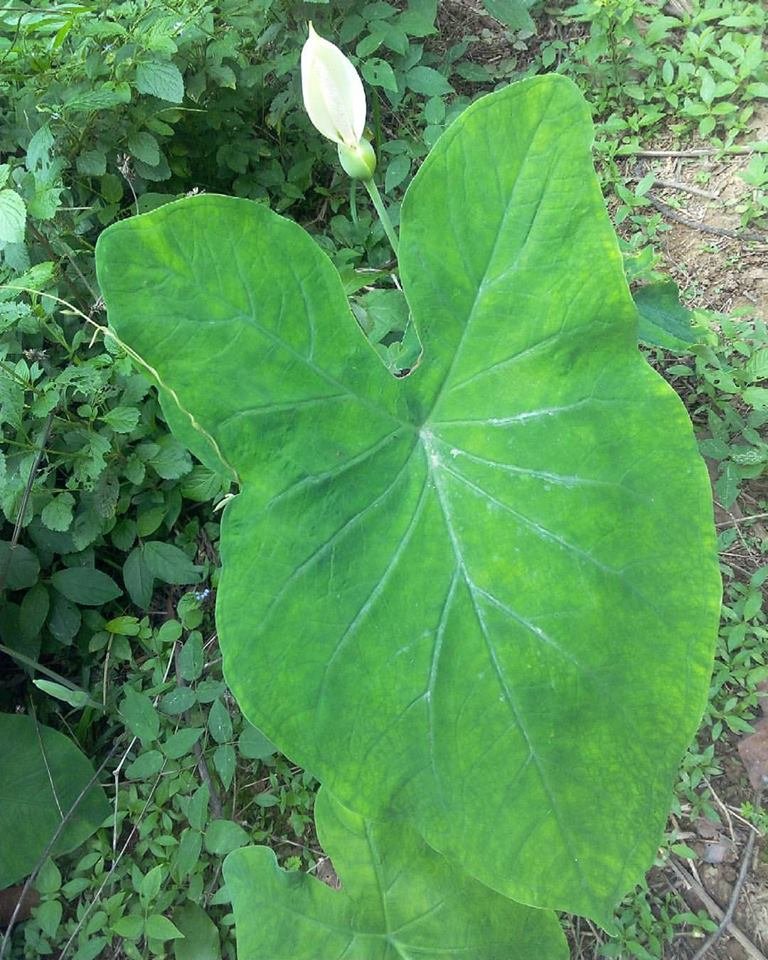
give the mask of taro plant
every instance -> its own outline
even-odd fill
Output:
[[[677,765],[704,709],[718,621],[720,591],[708,480],[683,404],[636,349],[637,317],[592,164],[590,111],[571,81],[555,75],[525,80],[475,102],[441,137],[406,191],[399,223],[399,279],[422,350],[408,376],[393,377],[356,322],[337,271],[308,233],[260,204],[219,195],[187,198],[112,226],[100,237],[96,262],[112,331],[154,379],[173,430],[202,460],[240,484],[223,517],[217,618],[227,680],[247,719],[324,784],[316,810],[318,835],[337,866],[343,889],[334,892],[311,878],[281,873],[267,850],[236,849],[224,864],[243,957],[404,958],[463,954],[478,958],[563,958],[567,951],[553,909],[583,913],[610,929],[614,906],[650,863],[660,839]]]

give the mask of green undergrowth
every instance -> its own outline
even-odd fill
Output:
[[[300,106],[298,59],[307,18],[356,57],[369,90],[371,132],[380,153],[380,184],[396,223],[401,195],[433,142],[474,97],[529,73],[556,70],[574,77],[594,103],[605,190],[617,197],[616,218],[627,232],[627,271],[636,287],[664,275],[650,247],[664,228],[663,217],[644,201],[654,175],[625,184],[616,161],[656,138],[701,139],[715,149],[753,142],[756,113],[768,100],[768,55],[759,40],[767,18],[762,4],[745,0],[695,0],[678,16],[639,0],[585,0],[581,3],[527,4],[534,21],[513,19],[519,4],[489,3],[480,21],[459,3],[449,5],[451,32],[439,32],[436,2],[226,3],[176,3],[14,4],[0,11],[0,322],[0,512],[0,572],[6,592],[0,612],[0,713],[29,712],[68,734],[96,764],[108,758],[102,777],[113,812],[80,850],[39,865],[37,906],[25,909],[2,958],[235,957],[232,917],[220,871],[223,854],[247,843],[268,843],[285,867],[333,876],[314,835],[312,812],[316,784],[243,720],[223,682],[212,617],[217,575],[218,508],[231,490],[170,437],[153,390],[125,356],[95,330],[103,320],[93,265],[94,242],[105,225],[193,191],[224,192],[263,201],[308,225],[342,272],[359,317],[393,369],[408,365],[399,341],[406,322],[364,299],[373,283],[391,284],[390,251],[365,197],[334,170],[332,149],[313,134]],[[689,406],[713,479],[725,593],[714,676],[701,733],[683,761],[673,806],[678,817],[720,817],[708,786],[722,776],[722,751],[751,729],[759,702],[758,685],[768,677],[764,604],[768,378],[768,333],[763,317],[708,315],[706,342],[686,354],[650,353]],[[616,939],[593,935],[588,947],[597,955],[660,960],[676,935],[708,932],[709,921],[655,891],[652,880],[620,906]],[[767,216],[765,146],[760,144],[742,176],[741,225],[761,229]],[[691,855],[671,826],[658,859]]]

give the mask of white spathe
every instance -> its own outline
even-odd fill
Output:
[[[322,135],[338,144],[354,149],[359,145],[364,133],[367,109],[363,84],[355,68],[338,47],[318,35],[309,22],[309,36],[302,49],[301,62],[302,91],[305,109],[312,123]]]

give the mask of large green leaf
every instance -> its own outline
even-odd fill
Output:
[[[523,902],[589,914],[601,920],[654,856],[676,766],[704,707],[719,608],[719,587],[708,482],[683,405],[636,350],[636,315],[590,158],[592,130],[587,107],[570,81],[552,75],[518,84],[476,102],[444,134],[409,188],[402,208],[400,261],[403,284],[424,348],[422,363],[405,379],[392,379],[357,328],[333,265],[299,227],[247,201],[210,196],[187,199],[112,227],[102,235],[97,253],[100,280],[116,334],[144,359],[186,423],[204,431],[243,486],[224,518],[217,616],[228,681],[248,718],[290,756],[313,771],[343,803],[365,816],[398,815],[410,821],[427,841],[490,886]]]
[[[230,854],[224,864],[225,881],[234,906],[239,960],[436,960],[468,956],[475,960],[565,960],[569,953],[559,924],[553,912],[530,909],[498,895],[465,875],[424,843],[416,832],[396,822],[377,822],[363,819],[335,801],[323,788],[316,799],[315,813],[319,838],[339,875],[341,890],[335,890],[308,875],[280,870],[273,851],[266,847],[244,847]]]
[[[27,876],[38,864],[39,859],[64,818],[76,804],[75,809],[51,851],[52,855],[68,852],[83,843],[109,814],[109,805],[102,789],[96,783],[76,805],[80,794],[94,775],[90,762],[66,736],[48,727],[36,724],[33,717],[0,713],[0,838],[0,890]]]

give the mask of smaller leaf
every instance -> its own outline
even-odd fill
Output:
[[[158,737],[160,725],[160,718],[150,699],[146,694],[137,692],[127,685],[124,688],[124,698],[119,707],[118,711],[132,734],[140,738],[144,742],[149,742],[154,740]]]
[[[206,502],[213,499],[225,488],[226,481],[217,473],[203,465],[195,465],[192,469],[181,481],[181,493],[184,498],[197,502]]]
[[[184,96],[184,85],[181,73],[176,65],[170,62],[156,61],[139,63],[136,73],[135,85],[138,92],[156,97],[172,103],[181,103]]]
[[[63,644],[69,644],[76,635],[80,628],[82,619],[80,611],[77,606],[60,594],[54,591],[51,597],[51,605],[47,623],[48,628],[56,640]]]
[[[238,749],[242,757],[249,759],[256,759],[260,760],[268,758],[278,752],[277,747],[259,730],[250,724],[246,724],[238,740]]]
[[[514,31],[523,31],[529,33],[535,32],[535,24],[528,11],[527,4],[522,0],[482,0],[486,10],[496,19]]]
[[[160,160],[160,150],[159,145],[155,137],[151,134],[145,131],[141,131],[133,134],[128,138],[128,148],[132,156],[151,166],[157,165]]]
[[[189,473],[192,468],[192,462],[188,451],[172,436],[168,435],[161,438],[156,445],[158,449],[149,457],[147,461],[161,478],[170,480],[177,479]]]
[[[639,339],[648,344],[660,346],[675,353],[690,353],[691,345],[700,342],[699,332],[691,325],[692,312],[681,305],[679,299],[679,290],[675,282],[658,282],[641,287],[633,295],[640,316],[638,332]]]
[[[182,881],[193,872],[198,864],[202,847],[202,835],[200,831],[193,828],[187,828],[182,832],[173,869],[174,878],[178,881]]]
[[[129,554],[123,566],[123,580],[127,591],[133,603],[142,610],[147,610],[151,604],[154,582],[154,578],[144,558],[142,548],[136,547]]]
[[[203,732],[203,728],[183,728],[170,736],[162,745],[162,749],[166,756],[172,759],[178,759],[188,754],[200,738]]]
[[[162,886],[164,876],[166,869],[164,865],[157,865],[149,870],[147,874],[142,879],[138,890],[141,900],[146,903],[150,903],[155,900]]]
[[[38,873],[35,883],[35,889],[42,895],[52,895],[58,892],[62,884],[62,878],[61,873],[53,860],[47,859]]]
[[[239,825],[230,820],[218,819],[210,822],[205,832],[205,847],[208,852],[214,855],[223,856],[238,848],[247,845],[250,839],[248,833]]]
[[[19,612],[19,628],[23,636],[28,639],[32,639],[38,635],[48,615],[50,607],[50,595],[46,587],[38,582],[31,587],[25,594],[21,602]]]
[[[51,582],[54,588],[65,597],[75,603],[86,606],[99,606],[122,595],[122,591],[110,576],[92,567],[72,567],[56,571],[51,578]]]
[[[179,715],[194,706],[197,701],[197,697],[195,692],[191,687],[178,687],[164,695],[160,702],[160,708],[162,712],[170,716]]]
[[[25,546],[18,544],[14,546],[5,541],[0,541],[0,586],[10,590],[14,590],[30,588],[37,582],[40,566],[36,556]]]
[[[214,752],[213,759],[215,769],[221,780],[225,790],[229,790],[234,778],[234,774],[236,765],[236,754],[234,748],[229,744],[225,744],[217,747]]]
[[[401,154],[393,159],[386,168],[385,179],[385,192],[389,193],[402,183],[409,174],[411,166],[411,158],[405,154]]]
[[[48,529],[59,532],[66,532],[72,524],[75,501],[71,493],[65,492],[52,499],[43,509],[41,513],[41,520]]]
[[[27,213],[24,201],[14,189],[2,189],[0,193],[0,245],[8,243],[23,243]]]
[[[134,914],[119,918],[112,926],[112,931],[118,936],[128,940],[137,940],[142,936],[144,929],[144,922],[142,917]]]
[[[76,164],[76,168],[79,173],[84,176],[101,176],[105,174],[106,170],[106,156],[104,152],[99,150],[90,150],[82,153],[77,157]]]
[[[62,903],[58,900],[49,900],[40,904],[35,911],[36,918],[46,936],[52,939],[56,936],[61,921],[63,910]]]
[[[157,750],[150,750],[140,754],[137,759],[127,765],[125,772],[128,779],[135,780],[146,780],[154,776],[162,769],[164,761],[163,755]]]
[[[222,700],[216,699],[213,703],[209,712],[208,719],[208,728],[213,738],[219,745],[231,741],[233,734],[232,722],[228,711]]]
[[[139,412],[136,408],[121,406],[110,409],[100,418],[117,433],[122,434],[130,433],[137,425],[139,418]]]
[[[181,549],[171,544],[160,541],[148,541],[143,546],[143,557],[147,568],[154,577],[163,582],[171,584],[189,584],[198,582],[202,568],[195,565]]]
[[[207,785],[203,783],[195,792],[189,800],[185,812],[191,827],[201,831],[203,830],[208,820],[208,813],[210,797],[210,791]]]
[[[371,86],[376,86],[390,91],[394,93],[398,93],[398,84],[393,70],[388,62],[380,58],[372,58],[367,60],[362,64],[361,71],[364,78]]]
[[[173,920],[178,929],[184,934],[185,939],[175,941],[174,946],[175,960],[219,960],[221,955],[219,934],[216,926],[201,907],[194,903],[188,901],[176,909]]]
[[[202,637],[198,632],[190,633],[179,654],[178,663],[179,672],[182,678],[187,681],[193,681],[198,679],[202,672],[203,666],[203,646]]]
[[[165,941],[170,940],[181,939],[185,936],[169,919],[159,914],[149,915],[145,922],[144,929],[144,933],[147,938]]]
[[[417,93],[432,97],[455,92],[452,87],[441,73],[434,69],[426,66],[418,65],[409,70],[406,76],[406,84],[408,88]]]

